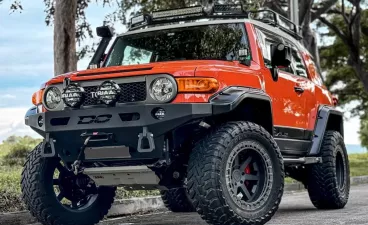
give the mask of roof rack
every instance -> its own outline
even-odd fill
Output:
[[[260,21],[267,24],[277,27],[283,31],[296,38],[299,40],[303,38],[302,37],[299,32],[301,31],[301,27],[297,25],[287,18],[279,14],[272,10],[265,8],[266,9],[262,9],[255,11],[248,11],[249,18]]]
[[[213,4],[206,6],[198,6],[176,9],[157,11],[148,14],[144,14],[131,18],[129,30],[134,30],[146,27],[152,25],[198,20],[199,19],[237,19],[244,18],[257,20],[275,27],[299,40],[303,38],[299,33],[300,29],[297,25],[288,19],[271,10],[266,8],[255,11],[246,11],[242,4]]]

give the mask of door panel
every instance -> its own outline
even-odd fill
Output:
[[[299,77],[296,81],[296,85],[302,88],[303,90],[303,94],[302,92],[301,96],[304,100],[304,107],[303,111],[305,115],[304,119],[305,125],[304,123],[304,128],[308,130],[313,130],[312,127],[314,127],[315,120],[317,108],[317,104],[315,96],[315,90],[316,86],[315,85],[312,81],[307,78]]]
[[[305,93],[297,93],[294,88],[298,87],[298,84],[301,88],[303,85],[298,83],[297,77],[284,71],[279,71],[279,80],[274,84],[277,88],[274,88],[270,94],[273,100],[272,104],[273,108],[274,118],[274,126],[282,126],[300,128],[306,128],[306,124],[305,119],[306,119],[305,106],[306,102],[302,95]]]

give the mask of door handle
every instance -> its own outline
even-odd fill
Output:
[[[305,90],[301,87],[297,86],[294,87],[295,92],[300,93],[298,94],[302,94],[304,91]]]

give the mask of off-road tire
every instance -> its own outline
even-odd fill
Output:
[[[172,189],[160,191],[162,199],[164,203],[164,204],[170,211],[175,212],[195,212],[194,206],[193,205],[188,195],[186,188],[174,188],[176,189]]]
[[[198,142],[191,153],[188,165],[188,190],[194,206],[203,219],[207,221],[207,223],[215,225],[254,224],[265,224],[274,215],[278,208],[283,194],[284,182],[284,169],[282,155],[276,143],[271,135],[262,127],[254,123],[241,121],[237,122],[229,122],[219,126],[211,131],[205,138]],[[270,194],[264,197],[265,201],[257,210],[246,210],[239,208],[226,189],[225,174],[224,168],[227,158],[241,143],[253,142],[262,147],[268,156],[268,158],[272,165],[269,169],[273,171],[273,181],[270,186]]]
[[[112,205],[114,200],[116,188],[112,187],[100,187],[98,190],[98,196],[95,202],[89,207],[84,210],[77,213],[68,209],[60,204],[56,197],[52,185],[51,188],[47,184],[51,182],[47,180],[49,170],[54,164],[59,162],[59,159],[55,158],[41,158],[41,151],[42,145],[40,144],[29,154],[25,163],[24,166],[21,178],[21,183],[22,197],[28,209],[35,218],[44,225],[92,225],[101,221],[108,212]]]
[[[319,209],[339,209],[344,208],[348,201],[350,188],[350,175],[349,162],[344,140],[340,133],[336,131],[329,130],[325,133],[321,147],[321,151],[322,163],[313,165],[310,169],[308,183],[307,185],[310,198],[314,206]],[[337,163],[337,155],[339,155],[343,161],[344,169],[344,174],[343,187],[338,183],[337,170],[336,161]]]

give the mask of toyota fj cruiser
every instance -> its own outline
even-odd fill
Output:
[[[155,12],[132,18],[129,31],[117,37],[110,50],[106,51],[113,34],[107,26],[96,29],[102,40],[87,70],[60,75],[48,81],[32,97],[34,105],[26,114],[25,123],[45,138],[30,154],[24,168],[21,183],[24,201],[33,215],[43,224],[88,225],[98,223],[108,212],[113,202],[117,185],[129,190],[160,189],[164,203],[174,212],[196,211],[210,224],[263,224],[270,220],[278,208],[284,191],[284,177],[289,176],[303,183],[308,190],[311,201],[318,209],[341,209],[347,204],[350,186],[348,158],[343,138],[343,116],[335,108],[334,99],[323,84],[321,76],[310,55],[300,42],[301,38],[296,25],[270,10],[247,12],[239,5],[210,5]]]

